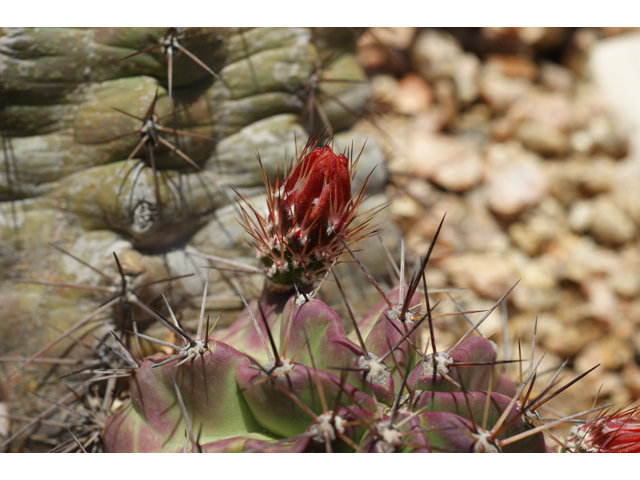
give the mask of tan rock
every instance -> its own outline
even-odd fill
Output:
[[[487,56],[486,60],[486,64],[495,68],[507,77],[519,77],[534,81],[538,74],[538,70],[537,66],[530,58],[523,55],[514,55],[492,54]]]
[[[640,163],[630,158],[622,162],[618,162],[616,166],[615,177],[609,196],[616,206],[633,220],[636,226],[640,226],[640,189],[638,183],[640,176]]]
[[[368,71],[382,71],[386,72],[397,73],[406,71],[408,64],[404,58],[402,52],[409,48],[415,35],[415,27],[400,27],[378,28],[373,27],[360,36],[357,41],[357,53],[358,61],[363,68]]]
[[[618,370],[633,360],[633,353],[631,349],[630,342],[612,337],[607,335],[600,343],[603,363],[605,367],[611,370]]]
[[[628,141],[623,129],[613,120],[607,115],[601,115],[590,119],[587,131],[592,142],[594,151],[602,152],[615,158],[621,158],[627,155],[629,148]]]
[[[514,243],[532,257],[538,255],[549,243],[557,240],[566,230],[566,222],[563,214],[559,215],[550,215],[542,211],[536,211],[527,221],[514,223],[509,226],[508,231],[511,238]],[[543,203],[553,202],[553,198],[546,198]]]
[[[592,202],[584,200],[579,200],[571,205],[568,216],[568,223],[569,227],[574,233],[581,234],[586,232],[589,228],[591,221],[591,204]]]
[[[369,29],[369,34],[382,43],[390,47],[400,50],[405,50],[410,47],[415,36],[417,29],[416,27],[374,27]]]
[[[543,50],[553,48],[561,44],[567,37],[570,32],[570,29],[561,27],[522,27],[518,29],[518,36],[523,42],[527,44]]]
[[[467,53],[461,56],[455,64],[453,78],[456,89],[456,98],[460,104],[465,105],[472,103],[479,97],[479,88],[480,62],[476,56]]]
[[[414,237],[411,242],[411,251],[418,255],[425,255],[441,221],[446,213],[445,224],[448,228],[443,228],[439,235],[437,245],[434,251],[434,258],[438,258],[451,252],[466,251],[466,246],[459,226],[467,216],[467,208],[464,201],[457,195],[453,194],[442,193],[438,196],[434,195],[437,199],[427,213],[408,220],[406,227],[412,231]]]
[[[448,272],[453,286],[464,288],[471,288],[479,294],[487,296],[492,299],[498,299],[512,287],[516,278],[516,273],[508,259],[503,255],[494,253],[486,254],[463,254],[452,256],[444,260],[444,268]]]
[[[506,110],[510,105],[525,94],[531,87],[530,82],[523,78],[512,78],[504,75],[494,68],[482,66],[479,82],[479,88],[481,97],[494,111],[499,112]]]
[[[428,83],[415,73],[409,72],[399,81],[397,93],[393,101],[393,105],[399,113],[411,114],[425,110],[431,105],[433,95],[430,87]]]
[[[548,182],[545,175],[535,162],[522,162],[499,169],[490,169],[487,174],[488,203],[491,209],[498,215],[504,217],[511,217],[517,215],[525,209],[532,207],[539,203],[548,190]]]
[[[376,103],[380,104],[389,105],[393,104],[396,97],[399,93],[400,88],[397,80],[392,75],[384,74],[374,75],[371,79],[371,100]]]
[[[474,189],[465,194],[465,203],[469,206],[466,210],[466,214],[460,221],[456,223],[455,228],[460,231],[464,244],[464,251],[506,251],[509,246],[509,239],[502,227],[495,217],[486,207],[486,193],[481,189]]]
[[[516,41],[522,44],[542,50],[550,49],[561,44],[570,32],[569,28],[555,27],[481,27],[482,34],[488,38],[497,41],[512,43]]]
[[[499,117],[491,123],[491,135],[494,140],[498,142],[503,142],[509,139],[513,136],[515,128],[513,122],[509,119],[505,117]]]
[[[640,272],[636,271],[621,271],[611,276],[610,283],[613,290],[618,296],[630,299],[636,298],[640,293]]]
[[[601,328],[592,321],[585,320],[578,325],[570,325],[565,327],[560,335],[557,334],[556,329],[551,328],[547,325],[539,323],[538,331],[542,342],[552,351],[563,357],[574,357],[586,346],[599,339],[602,333]]]
[[[582,283],[581,287],[588,301],[588,304],[593,316],[599,320],[609,324],[613,324],[619,316],[619,312],[617,299],[612,289],[604,279],[596,277],[589,279]]]
[[[444,189],[456,192],[462,192],[475,186],[482,180],[482,158],[476,149],[470,144],[457,138],[443,135],[424,135],[420,136],[414,135],[410,140],[409,152],[412,172],[416,175],[429,180]]]
[[[592,195],[608,192],[615,187],[616,174],[617,166],[615,162],[612,158],[605,155],[599,155],[585,165],[581,177],[580,185],[585,192]]]
[[[594,201],[589,232],[597,242],[605,245],[616,246],[632,240],[636,238],[637,230],[633,222],[626,213],[617,207],[609,198],[601,196]]]
[[[480,103],[471,107],[467,110],[463,112],[459,112],[450,128],[459,136],[462,136],[478,144],[482,144],[486,138],[492,135],[490,121],[491,123],[492,112],[486,104]]]
[[[428,80],[432,80],[444,77],[453,78],[457,63],[463,52],[457,40],[451,35],[445,32],[431,29],[427,29],[419,33],[411,49],[411,59],[415,70]]]
[[[560,157],[565,155],[570,150],[570,140],[567,134],[550,126],[539,123],[531,122],[524,122],[517,127],[516,132],[517,137],[525,147],[535,152],[545,156],[551,156]]]
[[[528,263],[525,268],[518,272],[521,281],[514,290],[513,295],[513,303],[519,310],[537,313],[554,309],[559,301],[559,287],[554,273],[555,267],[553,260],[549,256],[544,256]]]
[[[558,64],[550,62],[542,62],[540,69],[540,81],[547,89],[563,92],[569,92],[574,88],[575,78],[571,71]]]
[[[532,121],[530,122],[538,123],[557,130],[566,131],[570,129],[572,125],[572,113],[571,104],[567,95],[559,92],[548,92],[538,89],[531,89],[523,96],[518,98],[516,102],[512,105],[507,114],[510,118],[517,122]]]
[[[554,257],[561,269],[559,273],[561,278],[570,280],[576,283],[580,284],[586,281],[591,277],[596,275],[601,276],[605,276],[618,271],[620,264],[617,255],[613,252],[598,246],[595,243],[591,238],[584,236],[578,236],[571,234],[565,234],[548,249],[548,253]]]
[[[543,162],[541,167],[549,180],[549,188],[548,192],[562,204],[568,207],[581,197],[581,189],[580,180],[584,170],[585,166],[584,158],[577,160],[571,157],[563,162]]]

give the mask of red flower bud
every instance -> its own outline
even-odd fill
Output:
[[[578,452],[623,453],[640,453],[640,421],[630,418],[637,410],[633,409],[625,412],[620,412],[610,416],[601,417],[578,427],[573,428],[566,442],[567,450]]]
[[[354,164],[346,155],[334,153],[330,146],[315,148],[318,140],[311,138],[280,186],[277,178],[272,185],[263,172],[267,193],[268,212],[266,218],[250,206],[254,218],[242,207],[245,226],[253,237],[255,247],[266,268],[266,273],[274,289],[289,289],[296,283],[305,288],[310,287],[317,276],[329,268],[342,251],[343,247],[337,236],[347,243],[356,241],[370,235],[366,220],[354,228],[349,227],[356,217],[356,209],[363,199],[366,181],[355,195],[351,196],[351,184]]]
[[[285,231],[308,249],[323,243],[340,231],[351,195],[351,175],[349,169],[349,160],[342,154],[336,155],[328,145],[314,150],[305,156],[296,166],[280,188],[280,217]]]

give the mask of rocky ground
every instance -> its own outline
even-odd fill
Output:
[[[485,334],[509,340],[511,358],[517,358],[517,338],[522,341],[522,357],[528,358],[537,317],[536,356],[548,349],[542,369],[556,368],[567,358],[566,381],[598,364],[602,365],[565,393],[557,406],[565,411],[591,408],[595,397],[620,407],[640,396],[640,189],[640,156],[633,144],[634,101],[638,101],[632,60],[640,58],[640,33],[621,29],[490,28],[474,29],[435,29],[391,28],[371,30],[359,40],[359,59],[372,80],[377,120],[359,125],[383,144],[389,156],[391,211],[403,230],[409,250],[415,255],[424,254],[445,211],[445,225],[428,276],[431,288],[460,288],[451,293],[463,308],[487,308],[520,279],[502,314],[494,313],[483,327]],[[444,310],[456,308],[442,293]],[[503,333],[502,316],[508,317],[508,334]]]

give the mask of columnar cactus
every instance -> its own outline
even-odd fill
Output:
[[[84,28],[0,28],[0,137],[0,262],[7,268],[0,282],[2,317],[10,320],[0,322],[0,348],[4,355],[27,357],[56,340],[60,332],[74,326],[73,337],[101,327],[100,318],[105,317],[116,332],[132,330],[132,314],[141,332],[155,319],[145,306],[165,292],[175,310],[191,308],[190,295],[203,289],[204,275],[193,275],[198,255],[213,253],[234,259],[254,256],[244,245],[236,219],[232,186],[258,205],[263,177],[254,152],[260,151],[263,169],[273,177],[284,155],[292,155],[298,140],[325,127],[335,135],[335,144],[361,146],[365,135],[348,130],[363,114],[369,93],[366,77],[354,59],[355,33],[347,30],[298,28]],[[30,381],[39,382],[50,367],[36,369],[33,362],[11,377],[23,395]],[[211,271],[212,289],[236,310],[239,302],[220,273]],[[114,293],[106,291],[114,283],[131,289],[95,314],[95,310]],[[384,157],[379,147],[369,140],[364,156],[377,162]],[[65,340],[48,349],[48,356],[63,355],[69,347]],[[51,243],[80,259],[81,263],[51,247]],[[378,194],[384,185],[384,172],[380,172]],[[168,279],[185,275],[193,276],[180,282]],[[114,251],[120,261],[123,276],[114,260]],[[17,370],[12,364],[3,375]],[[40,284],[17,284],[15,280]]]

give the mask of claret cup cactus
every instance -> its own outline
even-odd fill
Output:
[[[479,334],[479,326],[507,295],[499,300],[458,342],[445,351],[435,351],[433,316],[424,271],[436,239],[409,283],[386,293],[378,286],[382,299],[358,322],[352,314],[338,278],[333,276],[347,306],[348,318],[344,318],[316,297],[316,282],[327,278],[341,252],[358,259],[350,245],[371,231],[366,222],[356,224],[356,209],[364,194],[364,185],[352,196],[353,162],[312,138],[280,184],[265,177],[268,207],[265,216],[241,198],[243,220],[264,267],[265,287],[260,298],[248,301],[243,315],[226,330],[215,331],[204,325],[205,291],[196,335],[183,331],[170,308],[172,318],[158,317],[185,345],[174,345],[142,334],[138,336],[176,350],[174,355],[155,355],[142,360],[126,353],[134,367],[130,377],[130,399],[105,422],[102,438],[106,452],[202,451],[207,452],[263,451],[268,452],[348,451],[373,452],[549,452],[543,433],[550,427],[578,416],[544,420],[537,411],[554,395],[556,375],[538,397],[531,393],[540,359],[531,357],[527,375],[516,384],[502,372],[495,343]],[[431,342],[421,343],[422,331],[430,332]],[[426,309],[422,308],[419,290],[424,292]]]

